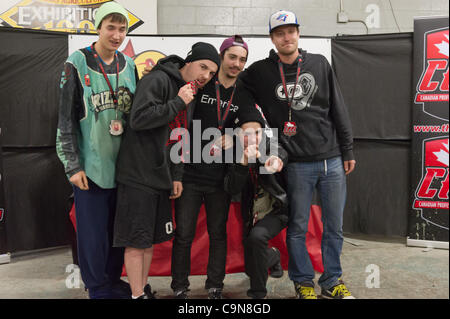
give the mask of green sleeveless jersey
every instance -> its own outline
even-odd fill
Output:
[[[118,92],[117,96],[118,104],[116,109],[113,100],[113,96],[96,59],[93,54],[90,47],[75,52],[68,58],[62,75],[60,105],[56,147],[57,153],[65,168],[65,172],[69,177],[80,171],[84,170],[88,178],[102,188],[115,188],[115,167],[121,141],[121,135],[115,137],[109,133],[111,120],[120,119],[125,127],[126,118],[130,111],[137,81],[136,68],[132,59],[119,52],[113,62],[109,65],[103,64],[104,69],[114,92]],[[117,62],[119,66],[118,90],[116,90]]]

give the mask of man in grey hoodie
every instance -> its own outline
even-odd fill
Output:
[[[171,207],[169,197],[172,190],[172,199],[181,196],[182,186],[180,181],[171,171],[170,150],[168,141],[173,121],[186,111],[193,100],[196,92],[193,81],[197,87],[203,87],[216,73],[219,67],[220,59],[216,49],[209,43],[197,42],[185,60],[177,56],[172,55],[160,60],[154,68],[138,82],[135,96],[119,154],[117,166],[118,198],[114,237],[114,247],[125,247],[125,265],[132,292],[132,298],[148,299],[154,296],[147,282],[153,251],[152,245],[172,239],[173,231]]]

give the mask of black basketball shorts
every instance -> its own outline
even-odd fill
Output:
[[[116,213],[115,217],[114,234],[114,247],[129,247],[142,249],[152,247],[153,244],[161,243],[173,238],[174,230],[172,220],[172,211],[169,191],[151,190],[143,190],[128,185],[118,184]]]

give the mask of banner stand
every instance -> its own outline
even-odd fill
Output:
[[[412,112],[411,195],[411,211],[409,215],[409,227],[407,241],[407,246],[413,246],[448,249],[449,245],[449,134],[449,70],[448,66],[449,52],[449,28],[448,17],[420,17],[414,19],[413,89]]]
[[[0,255],[0,264],[3,264],[10,263],[11,259],[10,253],[6,253],[8,254],[4,254]]]
[[[440,241],[422,240],[412,239],[408,237],[407,238],[407,246],[418,247],[432,248],[441,249],[449,249],[449,242]]]

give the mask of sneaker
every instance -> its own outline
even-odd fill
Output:
[[[137,298],[136,299],[136,300],[141,299],[152,299],[154,298],[150,298],[145,292],[144,294]]]
[[[252,293],[249,293],[249,291],[247,291],[247,296],[252,299],[268,299],[267,294],[263,296],[257,296]]]
[[[131,289],[129,283],[126,282],[122,280],[119,280],[111,285],[111,292],[113,297],[111,298],[116,299],[130,299],[132,294]]]
[[[317,299],[317,296],[314,289],[314,284],[307,282],[302,283],[294,282],[294,285],[297,299]]]
[[[356,299],[351,294],[347,288],[341,280],[340,283],[329,289],[322,289],[321,294],[322,297],[328,299]]]
[[[276,278],[280,278],[283,276],[284,272],[280,262],[280,253],[278,249],[274,247],[270,248],[273,249],[276,253],[278,256],[278,261],[276,264],[269,268],[269,273],[271,277]]]
[[[131,295],[131,288],[128,282],[124,282],[126,281],[120,279],[120,280],[116,281],[118,282],[113,283],[113,287],[124,291],[126,293]]]
[[[186,293],[190,290],[188,289],[182,289],[174,291],[174,298],[177,299],[188,299],[188,294]]]
[[[157,299],[156,296],[156,291],[151,292],[153,291],[152,290],[150,284],[147,284],[144,288],[144,292],[145,294],[148,298],[145,299]]]
[[[223,299],[222,293],[222,289],[218,288],[210,288],[208,291],[208,299]]]

